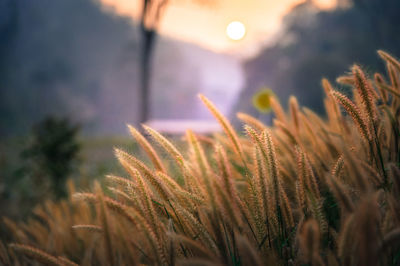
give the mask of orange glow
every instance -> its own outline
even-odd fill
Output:
[[[185,41],[192,42],[217,52],[224,52],[232,50],[239,47],[250,47],[252,49],[269,40],[280,29],[282,17],[296,4],[303,2],[305,0],[283,0],[277,1],[255,0],[250,1],[246,0],[216,0],[215,4],[208,6],[203,6],[193,3],[194,1],[181,1],[175,0],[166,9],[159,29],[160,33],[171,37]],[[141,0],[99,0],[110,7],[113,7],[116,13],[133,17],[138,18],[140,14],[140,6]],[[240,42],[234,42],[226,36],[226,26],[232,21],[241,21],[246,27],[246,37]],[[317,5],[322,8],[327,8],[335,5],[336,0],[314,0]]]
[[[331,9],[335,7],[336,7],[337,3],[337,0],[313,0],[314,4],[316,4],[319,8],[327,10]]]

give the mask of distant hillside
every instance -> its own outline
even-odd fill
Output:
[[[400,25],[400,1],[392,0],[354,0],[351,8],[339,8],[335,10],[322,12],[309,3],[299,5],[288,14],[285,19],[285,29],[274,45],[266,48],[258,55],[244,62],[244,68],[246,79],[246,85],[240,96],[240,100],[235,106],[234,111],[241,111],[258,116],[257,112],[251,104],[251,97],[260,87],[267,86],[273,90],[285,106],[289,96],[295,94],[301,104],[321,113],[323,109],[322,103],[323,91],[320,84],[323,77],[327,78],[335,84],[335,78],[346,73],[354,62],[368,67],[367,73],[371,75],[376,71],[382,71],[384,66],[378,56],[369,56],[375,53],[377,49],[383,49],[395,55],[400,56],[400,37],[399,33]],[[346,87],[336,84],[342,90],[346,92]]]
[[[49,114],[66,115],[82,124],[86,133],[101,135],[105,134],[126,133],[125,123],[136,123],[140,100],[137,95],[138,77],[138,55],[139,33],[130,19],[119,17],[109,11],[103,10],[96,1],[86,0],[0,0],[0,135],[25,134],[32,123]],[[155,51],[152,96],[152,116],[158,118],[171,118],[206,117],[206,110],[198,107],[197,93],[201,91],[209,95],[211,99],[221,102],[226,113],[241,87],[242,79],[241,67],[238,61],[226,55],[216,54],[194,45],[159,37]],[[230,91],[231,97],[226,97],[226,91]]]

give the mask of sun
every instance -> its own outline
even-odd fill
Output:
[[[236,41],[243,39],[246,33],[246,28],[244,24],[242,22],[238,21],[233,21],[229,23],[226,29],[226,33],[229,38]]]

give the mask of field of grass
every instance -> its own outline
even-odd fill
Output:
[[[388,78],[378,73],[368,78],[358,65],[352,66],[351,74],[339,78],[338,82],[352,88],[353,96],[349,98],[336,89],[326,79],[321,82],[327,96],[324,100],[327,118],[322,118],[307,108],[301,108],[293,96],[289,101],[289,109],[286,113],[275,98],[269,99],[276,118],[272,127],[268,127],[253,117],[243,114],[237,114],[244,124],[244,135],[235,132],[229,122],[205,96],[199,97],[223,128],[225,134],[217,134],[211,138],[197,135],[188,129],[185,137],[186,145],[177,146],[153,129],[145,126],[144,130],[151,138],[145,138],[136,128],[128,127],[140,150],[129,141],[121,141],[119,145],[91,142],[83,156],[95,164],[108,161],[103,168],[86,168],[87,173],[96,176],[101,173],[113,171],[102,184],[95,180],[89,191],[69,182],[69,198],[58,202],[49,201],[36,207],[31,218],[19,223],[6,218],[2,221],[9,231],[7,241],[0,242],[0,263],[29,265],[35,262],[52,265],[285,265],[400,265],[400,63],[386,52],[378,51],[387,67]],[[111,146],[119,146],[115,153],[123,172],[108,162]]]
[[[140,152],[135,142],[131,138],[127,137],[100,137],[92,139],[90,138],[85,138],[81,140],[82,148],[80,156],[80,160],[82,161],[80,169],[80,175],[88,177],[89,181],[98,178],[103,178],[107,174],[114,173],[119,175],[123,171],[117,161],[116,163],[115,156],[113,150],[115,147],[126,148],[129,152],[136,153]]]
[[[0,193],[2,200],[0,203],[0,208],[2,215],[19,219],[28,215],[31,211],[32,207],[47,197],[41,198],[31,194],[29,191],[33,189],[28,181],[29,175],[23,171],[25,162],[20,153],[28,146],[29,141],[29,137],[18,137],[16,138],[1,139],[0,144]],[[115,136],[111,137],[98,137],[94,138],[84,137],[80,137],[78,141],[81,148],[78,155],[79,166],[70,177],[79,188],[89,188],[91,183],[95,180],[103,181],[105,175],[111,173],[122,174],[122,169],[115,158],[113,151],[114,147],[124,147],[130,152],[136,153],[141,156],[138,147],[132,139],[127,136]]]

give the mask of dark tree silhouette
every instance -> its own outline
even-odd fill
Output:
[[[80,144],[78,143],[77,136],[79,129],[78,125],[74,125],[66,118],[47,117],[33,127],[32,134],[32,141],[28,148],[24,150],[21,154],[23,158],[31,162],[28,171],[38,185],[42,183],[50,181],[54,193],[56,197],[62,197],[66,196],[65,181],[74,170],[76,170],[78,162],[77,156],[80,149]]]
[[[140,90],[141,104],[139,118],[141,123],[142,123],[148,120],[150,112],[150,105],[149,101],[150,95],[151,61],[154,45],[156,40],[157,34],[156,30],[160,22],[161,17],[165,8],[169,2],[169,0],[143,0],[142,12],[141,17],[140,23],[141,43],[141,50],[140,61],[141,65]]]
[[[149,118],[150,112],[150,91],[151,69],[152,56],[157,36],[157,29],[165,9],[171,1],[169,0],[143,0],[142,7],[142,12],[140,20],[141,46],[140,53],[141,72],[140,79],[140,95],[142,102],[141,102],[139,118],[140,123],[146,122]],[[204,5],[212,2],[209,0],[194,0],[194,2]]]

